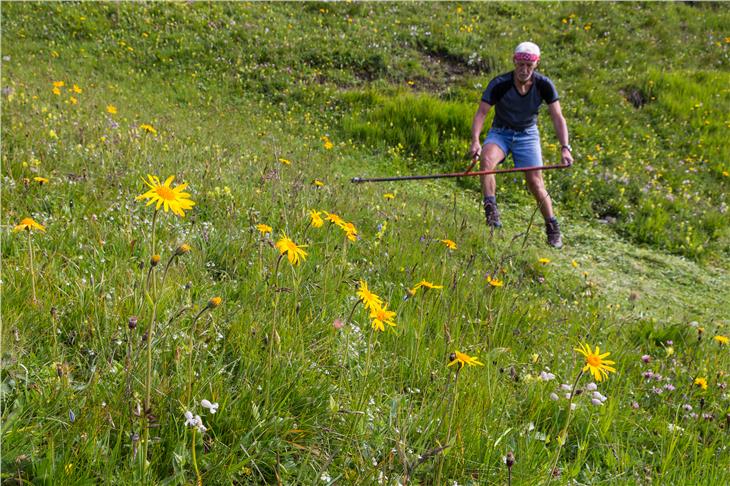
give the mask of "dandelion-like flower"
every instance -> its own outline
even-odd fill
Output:
[[[117,114],[118,111],[115,105],[109,104],[108,106],[107,104],[106,111],[110,114]]]
[[[385,330],[385,326],[386,324],[392,327],[397,326],[393,320],[397,314],[393,311],[387,310],[387,304],[381,307],[379,306],[371,309],[370,317],[372,320],[372,327],[376,330],[381,332]]]
[[[33,178],[34,181],[39,183],[39,185],[43,185],[48,183],[49,181],[49,179],[43,177],[37,176]]]
[[[142,130],[146,132],[156,136],[157,135],[157,131],[152,125],[148,124],[142,124],[138,127]]]
[[[450,355],[450,363],[446,366],[451,366],[458,363],[458,368],[461,369],[464,365],[475,366],[484,366],[484,364],[479,361],[477,357],[471,357],[464,353],[458,352],[460,351],[456,351]]]
[[[369,290],[367,284],[364,280],[360,280],[358,284],[358,289],[356,294],[363,303],[366,309],[370,310],[374,310],[380,308],[383,303],[382,299],[377,295]]]
[[[283,164],[286,165],[291,165],[291,161],[287,159],[283,158],[279,158],[278,161]]]
[[[490,277],[492,276],[487,276],[487,281],[490,286],[495,287],[502,287],[504,284],[502,280],[495,278]]]
[[[143,180],[150,189],[145,193],[136,197],[137,200],[149,199],[147,206],[157,202],[155,210],[159,210],[162,206],[166,213],[169,209],[175,214],[184,217],[185,215],[184,210],[190,210],[195,204],[190,198],[190,194],[182,191],[187,187],[187,182],[174,187],[170,186],[175,176],[169,176],[163,184],[157,176],[148,175],[148,180]]]
[[[457,248],[457,246],[455,242],[451,240],[447,239],[443,239],[445,240],[439,240],[450,250],[456,250]]]
[[[264,224],[260,223],[255,226],[256,228],[262,235],[271,234],[273,230],[271,226]]]
[[[702,377],[696,377],[693,384],[699,387],[703,390],[707,390],[708,386],[706,378]]]
[[[222,302],[222,298],[218,296],[217,296],[210,298],[207,304],[207,307],[212,309],[218,307]]]
[[[320,215],[320,211],[312,210],[310,210],[311,223],[313,227],[318,228],[323,226],[324,222]]]
[[[430,282],[424,279],[425,280],[422,280],[414,286],[413,290],[414,294],[419,288],[432,289],[441,289],[444,287],[441,285],[437,285]]]
[[[712,338],[721,345],[726,345],[730,342],[730,338],[726,337],[728,336],[721,335],[717,335]]]
[[[546,258],[540,258],[539,257],[538,262],[544,265],[546,265],[550,263],[551,261],[550,259]]]
[[[578,348],[574,349],[585,356],[586,360],[586,364],[583,369],[584,372],[590,370],[595,380],[599,382],[608,377],[608,372],[616,372],[616,369],[610,366],[616,362],[604,359],[611,354],[609,352],[601,354],[598,346],[595,347],[595,352],[591,351],[591,347],[584,343]]]
[[[395,198],[395,195],[392,193],[386,193],[382,196],[386,199],[389,200],[391,200]]]
[[[284,234],[283,237],[276,242],[276,246],[282,256],[285,253],[290,263],[295,266],[305,259],[307,253],[302,248],[306,247],[306,245],[298,245]]]
[[[356,241],[357,239],[357,230],[353,223],[349,222],[342,224],[341,227],[345,232],[347,238],[351,241]]]
[[[325,220],[329,221],[330,222],[339,226],[343,226],[346,222],[340,217],[336,214],[323,211],[325,215]]]
[[[189,244],[183,243],[176,248],[175,252],[175,256],[180,256],[190,252],[191,248]]]
[[[314,185],[317,187],[321,187],[325,186],[325,183],[322,181],[318,179],[314,179],[312,183]]]
[[[35,230],[45,232],[45,228],[30,217],[22,219],[20,223],[13,228],[13,232],[28,231]]]

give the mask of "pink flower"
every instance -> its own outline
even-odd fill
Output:
[[[339,330],[343,328],[345,324],[343,320],[339,318],[336,318],[333,323],[333,326],[335,330]]]
[[[650,355],[643,355],[641,358],[641,360],[645,363],[649,363],[651,360],[652,359]]]

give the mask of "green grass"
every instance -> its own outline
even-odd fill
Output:
[[[728,333],[728,255],[726,118],[728,65],[727,12],[718,4],[462,4],[274,3],[2,4],[2,94],[2,479],[7,484],[190,483],[196,479],[192,450],[204,483],[281,484],[373,483],[478,484],[506,483],[505,454],[515,452],[514,483],[546,484],[557,457],[557,483],[727,484],[728,349],[712,339]],[[505,230],[486,234],[475,180],[352,186],[352,176],[451,170],[463,165],[472,114],[489,76],[507,69],[510,51],[526,32],[544,48],[544,71],[556,81],[579,159],[574,169],[546,175],[568,243],[561,252],[546,247],[540,221],[530,226],[534,205],[519,179],[499,181]],[[578,396],[564,445],[558,445],[569,407],[560,383],[572,384],[584,362],[574,349],[582,341],[609,351],[618,371],[597,386],[607,402],[595,407],[587,391]],[[156,248],[163,262],[150,270],[152,209],[135,200],[148,173],[186,183],[196,206],[182,218],[162,212],[157,215]],[[397,313],[395,328],[376,334],[354,292],[361,279]],[[352,243],[337,226],[309,227],[311,209],[326,210],[354,223],[360,238]],[[307,260],[293,268],[272,245],[284,233],[307,248]],[[148,330],[157,301],[150,417],[144,411]],[[33,303],[27,235],[11,229],[29,215],[47,229],[31,235],[37,302]],[[446,367],[455,349],[479,358],[484,367]],[[173,260],[163,286],[160,272],[180,243],[190,243],[192,251]],[[546,157],[558,157],[548,121],[541,117]],[[200,414],[208,431],[192,435],[183,413]],[[648,101],[638,110],[623,97],[635,89]],[[408,294],[422,278],[445,288]],[[192,330],[193,319],[217,295],[223,305],[203,312]],[[150,425],[148,464],[141,460],[146,426]],[[202,398],[221,404],[215,415],[201,407]],[[258,222],[273,226],[271,237],[258,234]],[[490,287],[486,275],[503,279],[504,287]],[[146,291],[148,274],[156,278],[156,291]],[[693,384],[697,376],[707,378],[707,391]],[[449,252],[441,240],[452,239],[459,247]],[[141,131],[140,124],[152,124],[158,135]],[[607,226],[596,220],[607,215],[618,219]],[[539,380],[542,371],[556,374],[554,381]],[[51,83],[64,80],[58,96]]]

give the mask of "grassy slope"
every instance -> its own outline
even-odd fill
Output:
[[[477,355],[488,365],[481,374],[465,369],[453,450],[447,457],[443,477],[497,481],[505,474],[497,464],[508,448],[517,450],[516,477],[526,480],[546,468],[556,449],[525,432],[530,423],[554,439],[565,415],[545,397],[552,389],[548,384],[513,382],[509,372],[535,376],[546,365],[567,382],[576,366],[572,343],[585,337],[613,351],[622,373],[601,392],[612,397],[607,411],[579,413],[561,463],[566,473],[583,481],[657,477],[666,482],[718,483],[728,459],[714,422],[680,422],[688,431],[679,445],[667,428],[684,402],[698,403],[695,392],[658,404],[640,376],[639,354],[661,354],[667,338],[675,341],[680,361],[657,358],[657,369],[684,384],[698,372],[719,377],[728,360],[706,341],[698,344],[686,322],[697,319],[711,334],[726,329],[728,275],[721,251],[715,268],[621,241],[612,230],[561,208],[569,246],[562,253],[546,249],[539,231],[532,232],[526,250],[504,262],[506,287],[490,292],[483,279],[501,257],[513,234],[530,220],[530,202],[524,195],[510,198],[505,211],[507,229],[493,241],[485,238],[475,194],[452,183],[351,187],[346,181],[354,175],[410,169],[409,155],[372,151],[337,130],[348,100],[339,105],[334,86],[292,89],[284,66],[307,54],[322,76],[353,91],[361,82],[351,64],[370,60],[359,68],[388,91],[388,83],[431,74],[407,63],[411,51],[385,60],[397,69],[377,71],[384,60],[348,44],[296,52],[274,40],[255,50],[253,41],[240,52],[255,59],[230,78],[194,41],[210,20],[203,6],[151,6],[155,18],[185,25],[164,30],[193,52],[188,59],[177,49],[158,50],[161,61],[129,59],[118,39],[145,28],[141,12],[127,6],[121,10],[127,29],[75,41],[68,23],[80,15],[74,9],[44,6],[36,23],[7,25],[5,16],[28,14],[24,7],[3,8],[4,84],[15,86],[14,101],[3,100],[3,204],[6,229],[29,213],[48,226],[48,235],[37,239],[42,306],[30,309],[24,240],[3,235],[4,473],[64,479],[62,464],[76,464],[78,478],[133,478],[126,435],[138,424],[118,406],[106,413],[105,404],[124,403],[123,361],[126,317],[145,308],[134,285],[144,264],[150,215],[131,199],[142,190],[139,175],[173,173],[192,185],[198,206],[184,222],[165,218],[161,236],[168,253],[178,241],[189,241],[196,250],[185,267],[172,271],[175,283],[194,282],[188,295],[175,286],[165,297],[166,316],[184,301],[201,302],[214,293],[223,295],[227,305],[206,324],[226,336],[224,342],[209,339],[199,398],[217,397],[225,413],[213,418],[212,453],[199,458],[210,481],[233,474],[240,480],[310,482],[330,467],[331,476],[371,483],[380,471],[397,476],[403,456],[410,461],[445,439],[448,416],[439,406],[449,387],[443,361],[453,346]],[[293,281],[287,268],[279,277],[300,290],[277,298],[268,292],[262,277],[273,272],[274,258],[268,252],[260,269],[252,223],[266,222],[299,238],[308,207],[330,209],[355,222],[364,237],[343,256],[334,227],[324,236],[309,229],[310,259]],[[329,331],[332,319],[350,312],[353,279],[363,278],[399,312],[399,334],[383,336],[368,370],[355,353],[367,353],[367,335],[346,330],[347,341]],[[188,439],[179,423],[181,403],[159,399],[162,447],[153,466],[157,478],[191,478]],[[175,326],[163,330],[159,347],[160,389],[173,397],[186,386],[173,356],[180,345]],[[232,11],[247,31],[284,28],[298,16],[284,7],[256,5]],[[443,284],[458,276],[466,282],[446,297],[402,302],[405,288],[422,277]],[[368,29],[390,24],[385,40],[408,38],[410,32],[391,21],[418,17],[416,10],[391,5],[378,8]],[[270,371],[259,336],[280,320],[281,359],[290,365]],[[47,324],[51,305],[61,310],[61,360],[68,368],[66,382],[55,379],[56,354]],[[50,81],[78,82],[84,89],[77,109],[50,95]],[[319,15],[319,8],[366,17],[366,5],[307,5],[308,16],[339,27],[341,20]],[[439,244],[418,241],[423,234],[456,239],[461,250],[446,259]],[[363,396],[374,399],[367,427],[336,408],[360,410]],[[34,175],[32,160],[40,160],[37,172],[53,180],[48,188],[23,188],[22,177]],[[526,16],[517,5],[501,5],[497,31],[513,28],[509,16]],[[280,179],[261,179],[281,155],[294,160],[293,168],[281,167]],[[708,396],[709,410],[721,416],[728,398],[715,390]],[[110,129],[103,111],[108,102],[118,105],[120,130]],[[674,43],[671,27],[659,22],[645,28],[662,40]],[[612,9],[578,5],[579,16],[608,17]],[[84,7],[87,19],[110,18],[115,8]],[[462,35],[452,45],[433,35],[461,56],[475,36]],[[703,49],[691,44],[672,61],[681,67]],[[135,127],[145,122],[158,127],[160,138],[138,137]],[[437,474],[437,464],[425,463],[417,475],[423,482]],[[430,29],[452,14],[453,6],[435,10]],[[388,219],[390,229],[381,243],[373,239],[378,223]],[[310,41],[331,32],[291,29]],[[333,151],[323,150],[319,137],[327,132],[337,145]],[[308,183],[315,176],[328,182],[324,190],[312,191]],[[98,447],[111,459],[100,465],[95,458]],[[215,187],[229,186],[234,197],[216,194]],[[712,15],[688,21],[706,28]],[[630,412],[631,400],[641,400],[643,412]],[[72,425],[65,419],[70,408],[81,418]],[[383,201],[382,192],[396,190],[393,203]],[[368,323],[360,310],[354,319],[364,330]],[[554,261],[545,268],[535,261],[545,255]],[[279,306],[252,306],[261,299]],[[318,75],[312,66],[300,76]],[[387,450],[404,447],[388,459]],[[445,322],[451,342],[441,334]],[[708,460],[720,466],[707,472]],[[87,179],[72,178],[86,169]],[[290,88],[292,100],[279,95]],[[82,45],[87,57],[75,57]]]

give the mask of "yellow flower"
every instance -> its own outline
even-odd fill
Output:
[[[142,124],[138,127],[146,132],[156,136],[157,135],[157,131],[156,130],[152,125],[148,124]]]
[[[346,235],[347,238],[351,241],[356,241],[357,239],[357,230],[353,223],[349,222],[342,224],[341,226],[344,231],[345,231]]]
[[[436,285],[432,283],[425,280],[422,280],[414,286],[414,291],[420,289],[418,288],[435,289],[441,289],[444,287],[441,285]]]
[[[451,366],[458,363],[458,368],[461,369],[465,365],[474,366],[478,365],[483,367],[485,365],[479,361],[477,357],[471,357],[464,353],[458,352],[460,351],[456,351],[450,355],[450,362],[447,366]]]
[[[276,246],[279,250],[281,255],[286,254],[290,263],[295,266],[305,259],[307,253],[302,248],[306,247],[306,245],[302,245],[300,246],[295,243],[284,234],[276,243]]]
[[[715,335],[713,339],[719,343],[721,345],[727,345],[730,340],[727,336],[721,335]]]
[[[72,88],[73,92],[77,93],[78,94],[82,93],[82,90],[78,85],[74,84]]]
[[[550,259],[546,258],[542,258],[538,259],[538,262],[544,265],[548,264],[552,261]]]
[[[613,361],[603,359],[610,355],[610,352],[601,354],[598,346],[595,347],[595,352],[592,352],[590,346],[586,344],[581,344],[579,348],[574,349],[586,357],[586,364],[583,369],[584,372],[590,370],[596,381],[602,381],[604,377],[608,378],[608,372],[616,372],[615,368],[608,366],[616,363]]]
[[[365,281],[360,280],[358,284],[358,289],[356,294],[363,303],[366,309],[373,310],[379,308],[383,303],[382,299],[378,296],[370,291]]]
[[[493,287],[502,287],[503,285],[503,281],[499,279],[488,276],[487,279],[488,283]]]
[[[77,104],[78,101],[77,98],[73,97],[70,97],[69,100],[73,105]]]
[[[51,129],[48,133],[50,138],[54,139],[58,139],[57,132],[56,134],[55,130]]]
[[[704,377],[698,377],[694,379],[694,384],[698,386],[703,390],[707,390],[708,386],[707,381]]]
[[[53,87],[55,88],[59,88],[65,86],[65,82],[63,81],[57,81],[53,82]]]
[[[42,177],[38,176],[33,178],[34,181],[39,183],[41,185],[45,184],[49,182],[49,179]]]
[[[291,161],[287,159],[283,158],[279,158],[278,161],[283,164],[286,165],[291,165]]]
[[[571,264],[574,268],[577,268],[579,265],[577,261],[572,259]]]
[[[161,256],[158,254],[154,254],[150,259],[150,265],[153,267],[157,266],[159,263],[161,259]]]
[[[59,88],[55,87],[52,90],[53,94],[58,96],[59,94],[60,96],[61,92]]]
[[[210,298],[207,304],[208,309],[209,308],[215,308],[219,306],[222,302],[222,298],[218,296],[214,297]]]
[[[313,184],[318,187],[322,187],[325,186],[325,183],[322,181],[318,179],[314,179],[312,183]]]
[[[451,240],[447,239],[443,239],[445,240],[440,240],[448,249],[452,250],[456,250],[457,248],[457,246],[455,242]]]
[[[267,234],[271,234],[273,230],[271,226],[264,224],[259,223],[255,226],[258,231],[263,235]]]
[[[108,106],[107,104],[106,111],[110,114],[117,114],[117,109],[115,105],[109,104]]]
[[[32,230],[37,230],[45,233],[45,228],[41,225],[32,219],[33,218],[28,217],[23,219],[20,223],[13,228],[13,232],[18,232],[26,230],[30,232]]]
[[[177,247],[175,251],[175,255],[178,256],[185,254],[191,251],[191,249],[190,245],[183,243]]]
[[[311,223],[313,227],[318,228],[323,226],[324,222],[321,217],[319,211],[314,210],[310,210]]]
[[[331,222],[339,226],[343,226],[345,223],[345,221],[337,215],[333,213],[329,213],[325,211],[323,211],[326,220]]]
[[[190,198],[190,193],[181,192],[187,187],[187,183],[181,184],[173,188],[171,184],[175,176],[169,176],[163,184],[157,176],[148,175],[148,181],[142,180],[151,188],[147,192],[136,197],[137,200],[149,199],[146,205],[148,206],[156,202],[157,204],[155,209],[159,210],[162,205],[165,212],[170,210],[175,214],[184,217],[184,210],[190,210],[195,204]]]
[[[381,307],[379,306],[371,308],[370,318],[372,319],[372,326],[374,330],[384,331],[385,329],[384,325],[386,324],[390,326],[395,327],[396,325],[393,319],[397,314],[393,311],[387,310],[387,304]]]
[[[392,193],[386,193],[382,196],[386,199],[391,200],[395,198],[395,195]]]
[[[322,136],[321,139],[324,143],[324,148],[327,150],[331,150],[334,146],[333,144],[326,135],[324,136]]]

